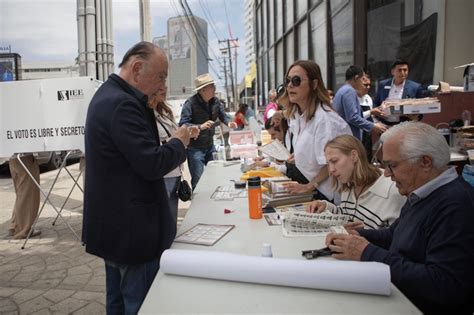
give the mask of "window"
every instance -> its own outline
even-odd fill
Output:
[[[269,0],[268,2],[269,12],[268,16],[269,24],[268,29],[269,27],[269,36],[268,47],[270,47],[273,43],[275,39],[274,38],[274,25],[276,17],[274,14],[274,0]]]
[[[315,8],[310,14],[311,24],[311,36],[312,40],[313,54],[312,59],[320,66],[324,83],[327,85],[327,44],[327,40],[326,33],[327,29],[326,8],[326,4],[327,3],[323,2]]]
[[[304,16],[304,14],[306,14],[308,9],[307,2],[307,0],[298,0],[295,2],[296,6],[296,11],[297,15],[296,18],[297,20]]]
[[[262,4],[262,10],[263,14],[261,32],[263,41],[262,42],[262,49],[265,51],[267,48],[267,29],[268,31],[267,22],[267,9],[266,2],[265,0]]]
[[[332,28],[334,47],[334,77],[333,88],[336,90],[345,83],[345,73],[348,67],[354,63],[354,53],[353,46],[354,48],[353,35],[353,0],[331,0]]]
[[[282,1],[280,0],[276,0],[275,8],[275,12],[276,32],[276,40],[277,40],[282,37],[283,31],[283,22],[282,5]]]
[[[298,59],[308,59],[308,24],[306,19],[305,21],[299,24],[297,28],[298,34]]]
[[[289,66],[295,61],[294,48],[294,32],[292,32],[287,35],[285,41],[286,45],[286,67],[285,72]]]
[[[286,70],[284,67],[284,44],[283,40],[277,44],[276,55],[276,86],[281,85],[279,84],[283,83],[283,78]]]
[[[294,9],[293,0],[287,0],[283,3],[285,3],[285,21],[286,19],[285,27],[285,31],[289,30],[293,25],[294,21]]]
[[[269,82],[270,88],[275,88],[275,52],[274,48],[271,48],[269,51]]]

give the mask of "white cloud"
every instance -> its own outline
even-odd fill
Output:
[[[0,47],[11,45],[12,51],[20,54],[25,62],[40,61],[56,61],[73,62],[77,55],[78,48],[77,37],[77,5],[76,0],[0,0]],[[228,37],[228,22],[225,15],[223,1],[226,1],[230,22],[232,26],[233,35],[239,38],[239,77],[243,76],[244,53],[243,22],[241,15],[236,12],[243,12],[243,0],[187,0],[195,15],[208,19],[202,13],[200,3],[213,12],[206,12],[214,19],[213,24],[220,36]],[[121,60],[127,49],[140,40],[139,27],[139,11],[138,0],[112,0],[114,49],[116,65]],[[153,27],[152,37],[167,34],[166,27],[168,19],[182,13],[177,0],[151,0],[151,11]],[[221,56],[218,43],[212,28],[208,24],[209,46],[210,57],[216,59],[214,55]],[[214,61],[215,68],[219,70],[217,61]]]
[[[12,51],[18,53],[28,60],[50,60],[73,61],[77,53],[77,36],[76,5],[75,1],[32,1],[21,0],[17,1],[7,0],[2,0],[0,5],[1,17],[0,38],[2,45],[11,45]]]

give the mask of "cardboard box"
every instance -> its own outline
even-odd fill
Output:
[[[428,102],[430,103],[411,105],[407,104],[406,99],[404,101],[404,105],[391,105],[384,108],[384,113],[386,116],[393,115],[422,114],[437,113],[441,113],[441,103],[438,101]]]
[[[464,91],[474,91],[474,63],[470,63],[470,64],[461,65],[454,68],[455,69],[461,68],[465,68],[463,76],[464,80]]]

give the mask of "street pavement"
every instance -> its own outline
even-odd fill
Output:
[[[30,239],[22,250],[24,240],[15,240],[8,236],[8,229],[15,198],[13,183],[9,175],[2,173],[0,177],[0,314],[105,314],[105,273],[103,260],[94,256],[85,253],[84,247],[64,221],[66,221],[80,238],[82,226],[83,194],[76,186],[66,203],[61,214],[64,220],[59,218],[55,225],[52,224],[58,214],[50,204],[46,204],[39,218],[36,228],[42,231],[41,236]],[[51,201],[59,211],[65,201],[74,183],[70,176],[63,170],[51,194]],[[50,188],[58,171],[57,170],[41,174],[41,186],[46,193]],[[190,203],[179,203],[178,226],[184,216]],[[79,173],[79,163],[67,167],[75,178]],[[189,179],[189,174],[185,174],[185,178]],[[79,181],[82,187],[82,176]]]

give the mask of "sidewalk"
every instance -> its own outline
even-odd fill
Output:
[[[35,227],[43,232],[40,236],[30,239],[22,251],[23,240],[14,240],[7,236],[10,218],[15,198],[14,188],[11,178],[5,175],[0,175],[0,314],[105,314],[105,275],[103,259],[85,253],[85,249],[64,222],[59,218],[55,226],[51,225],[57,214],[51,205],[46,205]],[[62,213],[63,218],[69,223],[79,236],[81,235],[83,200],[82,192],[76,187],[67,202]],[[64,170],[60,176],[50,198],[58,210],[63,204],[73,184],[72,180]],[[48,191],[58,171],[53,171],[41,174],[41,185],[44,190]],[[179,218],[179,223],[189,207],[189,203],[180,203]],[[68,167],[74,177],[79,174],[78,163]]]

